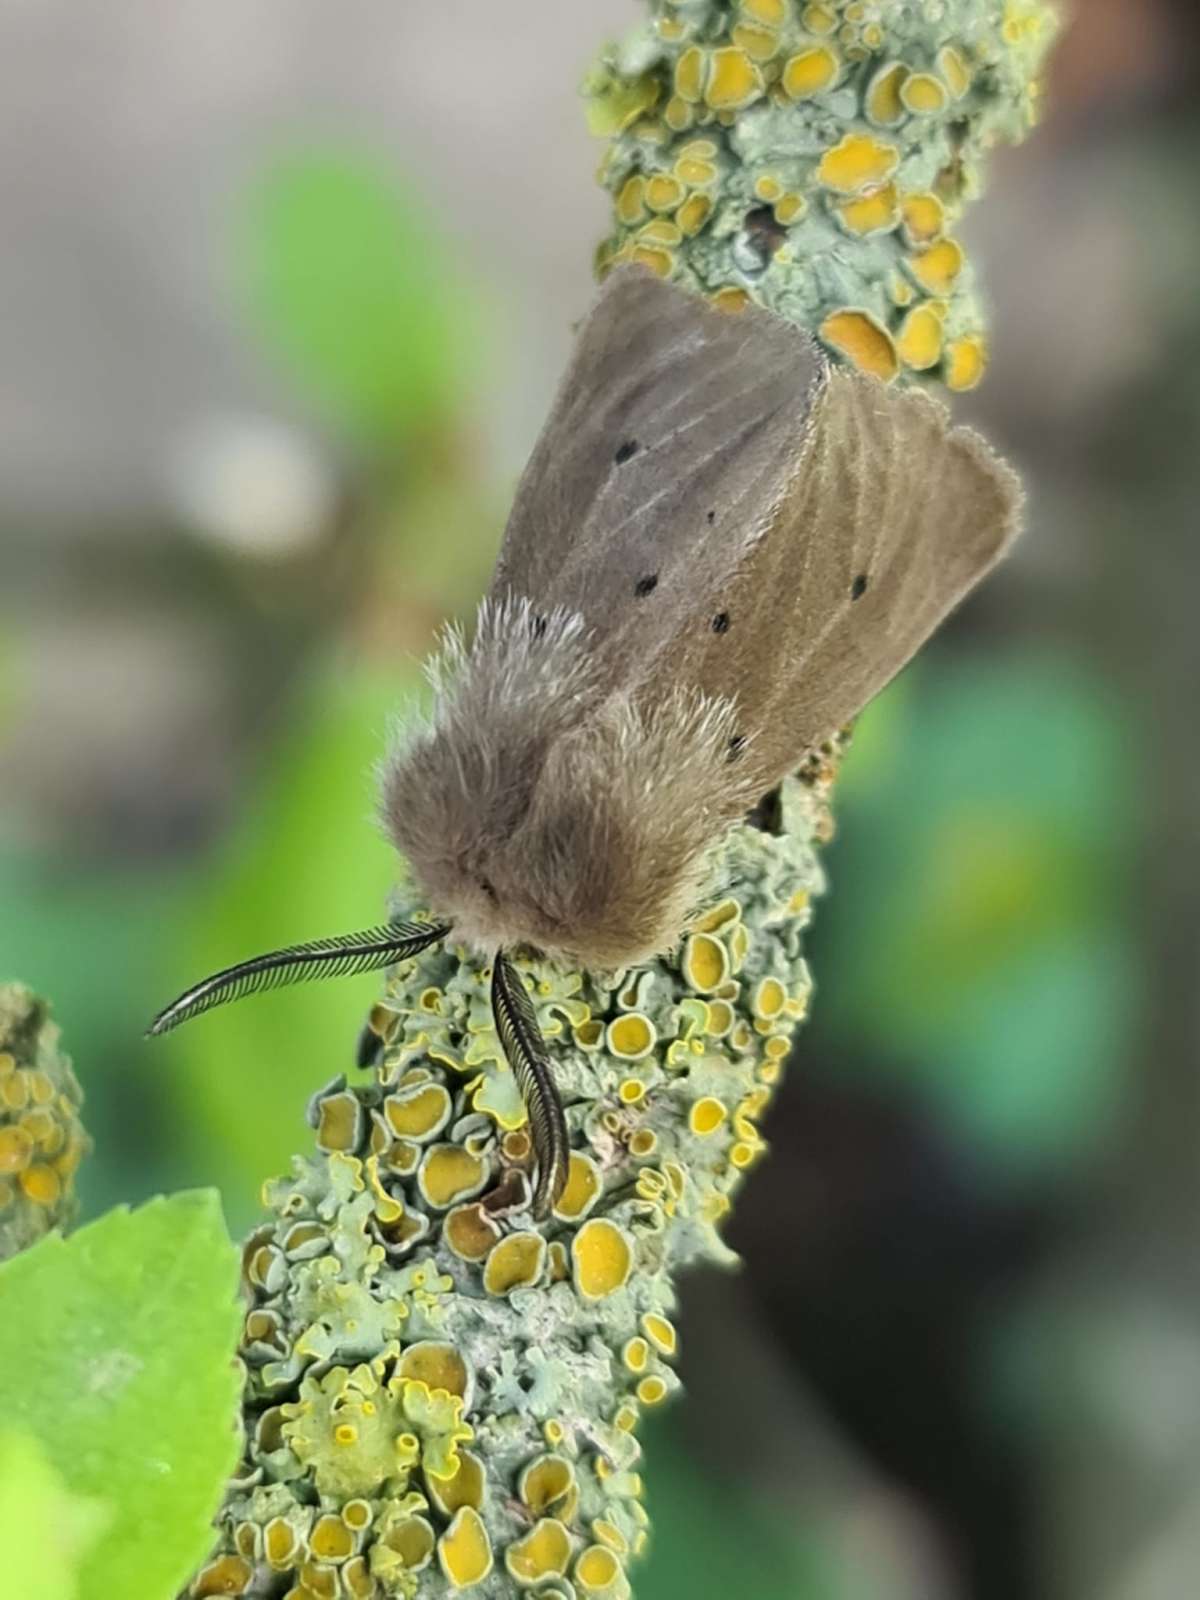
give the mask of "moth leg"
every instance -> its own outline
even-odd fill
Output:
[[[382,1059],[386,1040],[374,1029],[372,1021],[369,1017],[361,1028],[356,1042],[355,1053],[355,1063],[358,1068],[365,1070],[376,1067]]]

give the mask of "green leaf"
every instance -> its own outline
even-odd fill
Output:
[[[385,729],[399,706],[408,705],[412,678],[343,673],[316,676],[283,736],[267,755],[262,782],[225,854],[211,863],[192,903],[173,920],[178,934],[155,1006],[189,983],[231,962],[297,941],[353,930],[379,921],[396,878],[399,860],[373,819],[370,768],[386,748]],[[337,1074],[352,1069],[358,1032],[381,987],[378,973],[256,995],[208,1013],[151,1045],[161,1067],[163,1092],[173,1097],[173,1124],[188,1143],[188,1171],[220,1184],[235,1227],[251,1223],[263,1177],[286,1169],[292,1153],[309,1142],[303,1111],[309,1094]]]
[[[78,1600],[77,1576],[80,1559],[87,1546],[93,1543],[106,1521],[104,1510],[95,1503],[73,1495],[35,1437],[23,1432],[0,1433],[0,1549],[3,1553],[4,1600]]]
[[[80,1564],[78,1600],[168,1600],[203,1560],[215,1537],[210,1524],[238,1455],[238,1382],[233,1356],[239,1325],[236,1253],[226,1236],[216,1192],[191,1192],[152,1201],[135,1212],[119,1208],[65,1239],[55,1233],[0,1268],[0,1416],[36,1439],[71,1494],[97,1503],[108,1520]]]
[[[276,164],[251,191],[237,242],[237,268],[253,318],[299,381],[358,435],[373,444],[392,444],[405,430],[451,409],[472,331],[463,324],[464,296],[454,282],[438,226],[394,174],[361,152],[315,151],[295,154]]]

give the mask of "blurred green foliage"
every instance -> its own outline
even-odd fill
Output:
[[[456,280],[442,231],[407,183],[368,152],[348,149],[299,150],[281,158],[251,187],[236,228],[234,272],[254,327],[279,354],[299,386],[363,443],[391,451],[413,429],[454,413],[478,330],[471,326],[471,297]]]
[[[244,957],[303,940],[372,925],[384,916],[397,861],[373,817],[372,767],[384,752],[388,722],[406,701],[402,680],[344,666],[316,671],[262,765],[261,778],[230,838],[176,910],[170,945],[171,976],[159,982],[163,1001],[184,985]],[[262,1179],[286,1169],[290,1154],[309,1142],[302,1115],[307,1095],[339,1073],[352,1070],[357,1034],[378,990],[378,977],[368,976],[293,988],[216,1010],[154,1044],[170,1087],[171,1117],[185,1155],[188,1172],[219,1183],[239,1230],[251,1222]]]
[[[210,1521],[238,1454],[237,1407],[241,1384],[232,1357],[242,1317],[236,1300],[237,1254],[229,1243],[216,1194],[210,1191],[154,1201],[133,1214],[120,1207],[64,1240],[54,1233],[0,1267],[0,1409],[8,1425],[39,1441],[53,1474],[31,1480],[44,1499],[61,1485],[102,1513],[97,1533],[82,1556],[77,1577],[80,1600],[103,1600],[114,1595],[169,1600],[211,1547]]]
[[[82,1557],[107,1521],[102,1507],[72,1494],[35,1435],[25,1431],[0,1432],[0,1549],[4,1550],[4,1591],[6,1600],[79,1600],[79,1567]]]
[[[1112,694],[1069,659],[1048,652],[921,663],[865,715],[838,794],[839,839],[828,855],[834,891],[822,912],[815,940],[826,1025],[856,1048],[852,1055],[902,1079],[934,1102],[960,1135],[1002,1167],[1048,1167],[1082,1158],[1111,1124],[1137,1009],[1138,976],[1129,906],[1137,833],[1132,732]]]

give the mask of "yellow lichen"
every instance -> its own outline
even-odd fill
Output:
[[[649,1347],[646,1339],[640,1336],[635,1336],[626,1342],[622,1350],[622,1358],[626,1366],[631,1372],[640,1373],[645,1370],[649,1357]]]
[[[704,98],[709,107],[715,110],[738,110],[750,104],[763,93],[765,85],[761,70],[744,50],[732,46],[715,50],[712,54],[708,79],[704,92]]]
[[[596,1543],[587,1548],[580,1556],[576,1564],[574,1574],[576,1583],[585,1594],[599,1596],[612,1587],[621,1574],[621,1568],[613,1551],[603,1544]]]
[[[763,63],[770,61],[780,49],[779,35],[769,28],[753,24],[740,23],[734,26],[731,34],[732,42],[756,62]]]
[[[591,1530],[596,1540],[621,1554],[628,1553],[629,1546],[628,1541],[617,1526],[606,1519],[600,1518],[593,1520]]]
[[[283,1570],[293,1565],[299,1543],[296,1532],[292,1526],[281,1517],[275,1517],[268,1522],[264,1529],[263,1546],[265,1557],[269,1565],[279,1570]]]
[[[691,238],[700,232],[712,211],[712,201],[708,195],[696,193],[690,196],[675,213],[675,221],[682,234]]]
[[[542,1274],[546,1255],[546,1241],[541,1234],[531,1231],[512,1233],[493,1248],[486,1261],[483,1276],[484,1287],[491,1295],[503,1296],[515,1289],[535,1284]]]
[[[630,251],[629,260],[635,264],[643,266],[663,278],[669,277],[673,267],[673,259],[669,251],[638,245]]]
[[[905,236],[912,245],[927,245],[940,237],[945,225],[945,211],[943,203],[937,195],[929,192],[921,192],[904,196],[901,202],[901,212]]]
[[[943,296],[951,291],[963,268],[965,257],[961,245],[953,238],[944,238],[916,256],[909,258],[910,269],[916,279],[927,292],[934,295]]]
[[[36,1204],[46,1208],[56,1205],[62,1194],[62,1182],[56,1170],[52,1167],[43,1163],[34,1163],[18,1174],[18,1183],[25,1196]]]
[[[0,1174],[14,1174],[22,1172],[28,1165],[32,1157],[34,1141],[26,1129],[17,1124],[0,1128]]]
[[[622,1228],[604,1217],[586,1221],[572,1242],[575,1282],[579,1293],[588,1301],[599,1300],[621,1288],[628,1279],[633,1260],[632,1242]]]
[[[572,1151],[569,1158],[567,1180],[562,1192],[553,1208],[554,1214],[562,1220],[577,1221],[589,1211],[602,1191],[602,1180],[599,1168],[591,1157],[582,1152]]]
[[[647,214],[644,202],[645,180],[640,175],[634,175],[627,179],[617,196],[615,204],[616,213],[620,222],[627,226],[633,225],[643,220]]]
[[[388,1096],[383,1103],[384,1114],[391,1129],[399,1137],[419,1142],[433,1137],[444,1127],[451,1113],[452,1103],[449,1093],[442,1085],[434,1083],[418,1085]]]
[[[785,19],[787,12],[787,0],[738,0],[739,10],[745,15],[771,28],[778,28]]]
[[[904,120],[907,111],[901,97],[901,90],[909,74],[909,70],[902,62],[894,61],[886,64],[877,71],[867,88],[864,103],[864,109],[867,119],[879,126],[892,127]]]
[[[936,59],[938,69],[951,94],[956,100],[962,98],[971,85],[971,72],[958,50],[953,45],[946,45],[938,53]]]
[[[351,1531],[340,1516],[328,1514],[318,1518],[311,1531],[309,1538],[309,1548],[313,1556],[322,1561],[343,1561],[354,1553],[354,1539]]]
[[[674,220],[659,217],[646,224],[638,231],[637,239],[652,245],[677,246],[682,240],[682,232]]]
[[[509,1546],[505,1553],[505,1566],[516,1582],[523,1586],[541,1583],[546,1578],[564,1576],[570,1559],[571,1549],[569,1532],[560,1520],[552,1518],[541,1518],[526,1535]]]
[[[819,330],[822,339],[860,369],[887,382],[894,378],[898,370],[898,360],[891,336],[871,313],[861,309],[847,308],[833,313],[825,318]]]
[[[821,184],[840,193],[851,194],[885,181],[892,176],[899,162],[899,152],[895,146],[864,134],[848,133],[835,145],[825,151],[817,167],[817,178]]]
[[[654,1313],[645,1313],[641,1320],[641,1325],[647,1338],[660,1354],[670,1357],[674,1356],[678,1347],[678,1336],[674,1325],[666,1318]]]
[[[697,933],[690,936],[686,943],[682,965],[685,978],[693,987],[702,992],[711,992],[719,988],[729,975],[729,954],[723,942],[708,934]]]
[[[942,351],[942,322],[936,312],[928,305],[916,307],[907,313],[896,338],[896,347],[902,363],[915,370],[925,370],[937,364]]]
[[[641,1060],[653,1050],[657,1036],[654,1025],[648,1017],[640,1012],[632,1012],[616,1018],[607,1027],[607,1042],[610,1052],[620,1058],[630,1060]]]
[[[844,224],[850,232],[863,236],[889,231],[897,226],[900,216],[895,185],[888,183],[856,197],[839,202],[838,210]]]
[[[716,183],[718,176],[718,170],[712,159],[706,156],[686,153],[686,149],[690,149],[697,144],[708,144],[710,141],[693,141],[693,145],[685,148],[685,152],[676,160],[673,170],[675,177],[682,183],[693,188],[704,188]]]
[[[478,1512],[471,1505],[463,1505],[455,1514],[448,1528],[438,1543],[438,1558],[444,1574],[454,1589],[465,1589],[482,1581],[492,1571],[493,1559],[489,1535]]]
[[[700,102],[703,93],[705,61],[704,53],[696,46],[692,46],[680,55],[675,66],[674,82],[675,94],[683,101],[693,104]]]
[[[774,205],[774,215],[777,222],[784,226],[789,226],[800,219],[807,210],[807,200],[803,195],[793,192],[784,194]]]
[[[948,97],[946,88],[938,78],[928,73],[911,73],[900,86],[899,96],[906,109],[918,115],[933,115],[945,107]]]
[[[800,99],[829,89],[837,80],[840,69],[840,61],[836,52],[828,45],[819,45],[792,55],[784,65],[781,81],[785,93],[792,99]]]
[[[397,1370],[401,1377],[411,1378],[424,1383],[432,1390],[440,1389],[462,1398],[466,1407],[469,1403],[470,1371],[464,1358],[456,1346],[448,1342],[429,1340],[421,1340],[407,1347],[402,1354]]]
[[[658,1404],[665,1398],[668,1392],[667,1382],[660,1376],[656,1374],[651,1374],[641,1379],[636,1388],[637,1399],[642,1405],[651,1406]]]
[[[445,1209],[481,1191],[486,1184],[489,1170],[487,1161],[457,1145],[445,1143],[431,1147],[427,1152],[418,1171],[417,1183],[423,1197],[434,1209]]]
[[[455,1255],[466,1261],[478,1261],[483,1259],[493,1247],[500,1236],[499,1224],[478,1204],[460,1205],[450,1212],[445,1219],[443,1231],[448,1246]]]
[[[361,1532],[370,1525],[372,1518],[371,1506],[367,1500],[356,1499],[347,1502],[342,1508],[341,1514],[344,1521],[350,1528],[357,1532]]]
[[[339,1094],[328,1095],[321,1099],[317,1108],[316,1142],[319,1148],[328,1152],[338,1151],[347,1152],[356,1149],[361,1138],[362,1110],[359,1100],[352,1092],[347,1091]]]
[[[692,1132],[701,1137],[707,1137],[719,1129],[725,1121],[728,1114],[727,1109],[717,1097],[707,1096],[696,1101],[689,1112],[689,1126]]]
[[[208,1600],[208,1597],[243,1595],[249,1586],[253,1575],[253,1569],[243,1557],[232,1554],[225,1554],[204,1566],[193,1581],[190,1592],[197,1600]]]
[[[980,335],[970,335],[951,341],[946,350],[945,382],[950,389],[958,391],[968,390],[975,387],[981,380],[986,367],[987,356],[985,342]]]
[[[438,1510],[445,1516],[453,1517],[461,1508],[482,1509],[486,1481],[483,1463],[479,1456],[466,1448],[458,1451],[458,1466],[451,1477],[440,1479],[430,1476],[426,1480],[431,1499]]]
[[[417,1515],[402,1519],[388,1528],[382,1538],[382,1544],[398,1556],[406,1573],[421,1571],[431,1560],[435,1546],[435,1536],[433,1528],[426,1518]]]
[[[645,203],[651,211],[662,213],[674,210],[684,198],[683,186],[676,178],[668,174],[656,173],[646,180],[644,188]]]
[[[724,285],[712,296],[712,302],[715,308],[727,313],[737,313],[745,309],[749,302],[750,298],[746,290],[734,285]]]
[[[618,1097],[623,1104],[632,1105],[643,1099],[646,1093],[647,1085],[640,1079],[631,1077],[623,1080],[618,1087]]]
[[[752,999],[752,1010],[757,1017],[768,1020],[773,1019],[782,1012],[787,997],[785,989],[778,979],[771,977],[766,977],[759,982]]]
[[[523,1503],[534,1515],[539,1517],[565,1499],[575,1486],[575,1473],[571,1462],[561,1455],[550,1453],[540,1456],[524,1468],[518,1480],[518,1493]]]
[[[817,3],[806,6],[801,19],[804,27],[810,34],[823,35],[832,32],[837,22],[836,12],[830,4]]]

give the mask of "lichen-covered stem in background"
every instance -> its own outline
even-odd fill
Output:
[[[69,1060],[58,1048],[60,1030],[50,1019],[48,1005],[20,983],[0,984],[0,1261],[8,1258],[34,1243],[52,1228],[65,1226],[75,1215],[77,1204],[74,1183],[76,1170],[90,1145],[79,1116],[83,1097]]]
[[[573,1147],[568,1188],[544,1227],[503,1203],[521,1188],[504,1175],[532,1164],[522,1103],[491,1022],[487,971],[457,950],[433,950],[393,973],[372,1019],[384,1053],[368,1086],[333,1082],[311,1105],[316,1148],[264,1191],[271,1218],[246,1244],[246,1457],[221,1513],[219,1546],[192,1593],[319,1597],[510,1595],[526,1585],[556,1599],[620,1600],[649,1532],[641,1498],[639,1419],[676,1390],[675,1278],[691,1262],[729,1260],[719,1229],[743,1175],[766,1150],[759,1127],[810,994],[801,938],[821,879],[814,846],[828,833],[832,751],[786,786],[771,826],[737,828],[714,858],[710,908],[671,959],[607,977],[525,965],[567,1108]],[[834,353],[890,381],[939,379],[960,390],[980,380],[987,355],[984,319],[955,224],[980,185],[983,150],[1000,138],[1018,139],[1034,121],[1036,73],[1054,29],[1049,8],[1019,0],[688,0],[660,1],[633,37],[607,51],[587,84],[593,128],[610,140],[601,175],[614,196],[614,227],[598,266],[633,258],[734,308],[751,297],[818,334]],[[395,911],[419,909],[400,886]]]

